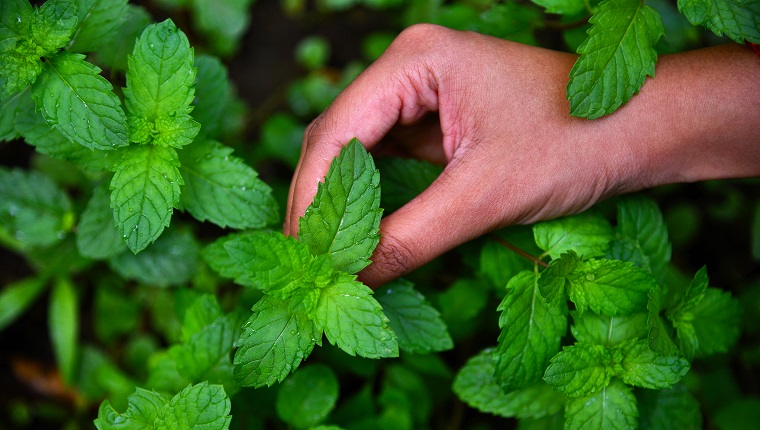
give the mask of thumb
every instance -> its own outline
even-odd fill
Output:
[[[359,280],[374,288],[412,271],[448,251],[499,227],[498,206],[489,195],[483,184],[479,184],[478,175],[465,175],[459,160],[453,160],[439,177],[422,193],[403,207],[383,219],[380,226],[380,241],[371,258],[372,263],[359,274]]]

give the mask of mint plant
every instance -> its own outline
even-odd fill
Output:
[[[760,402],[752,375],[759,362],[757,341],[760,316],[754,266],[760,241],[754,182],[704,184],[655,190],[651,195],[620,198],[579,215],[497,231],[461,247],[407,276],[373,291],[357,281],[357,273],[371,263],[381,216],[402,207],[442,174],[442,166],[389,156],[374,160],[357,140],[348,143],[331,167],[301,222],[297,240],[278,232],[292,169],[296,166],[305,125],[387,47],[401,28],[423,21],[580,54],[566,88],[572,115],[591,119],[612,113],[635,95],[656,69],[657,55],[698,47],[722,35],[737,43],[760,42],[757,3],[646,0],[564,1],[321,0],[280,2],[286,18],[268,14],[272,27],[296,25],[304,40],[291,47],[249,22],[263,11],[251,1],[160,0],[130,4],[125,0],[0,1],[0,259],[0,346],[3,377],[1,428],[190,428],[401,429],[424,428],[738,428],[754,421]],[[245,68],[249,39],[292,62],[299,76],[246,107],[229,76],[251,77],[244,87],[270,84]],[[702,262],[709,261],[715,282],[733,292],[712,287]],[[743,254],[743,225],[753,226]],[[362,29],[370,12],[374,25]]]

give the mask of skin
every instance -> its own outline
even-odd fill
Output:
[[[400,153],[445,165],[444,173],[424,192],[401,209],[382,219],[380,242],[372,257],[373,263],[359,274],[359,279],[374,288],[411,271],[456,246],[503,226],[531,223],[583,211],[602,199],[659,185],[715,179],[760,176],[760,59],[744,46],[728,45],[659,57],[655,78],[648,78],[639,94],[613,114],[593,121],[571,117],[565,93],[569,72],[578,56],[527,46],[470,32],[459,32],[432,25],[416,25],[404,31],[380,58],[361,75],[306,130],[299,164],[291,184],[284,234],[297,235],[298,221],[311,201],[332,160],[353,136],[375,153]]]

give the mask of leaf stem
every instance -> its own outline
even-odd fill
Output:
[[[536,265],[539,265],[543,267],[548,267],[548,263],[545,262],[539,258],[530,254],[495,234],[492,233],[488,236],[490,237],[503,246],[511,251],[515,252],[518,255],[532,262]]]

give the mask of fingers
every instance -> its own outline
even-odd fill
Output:
[[[331,162],[339,153],[341,148],[355,136],[369,149],[376,145],[394,125],[415,123],[428,112],[437,110],[436,79],[432,72],[431,57],[418,58],[408,55],[413,45],[416,53],[423,44],[432,45],[437,41],[424,32],[432,30],[429,26],[411,27],[400,35],[384,55],[361,75],[339,95],[329,108],[310,125],[305,133],[301,156],[291,185],[284,229],[286,235],[297,235],[298,222],[315,195],[318,184],[328,171]]]

